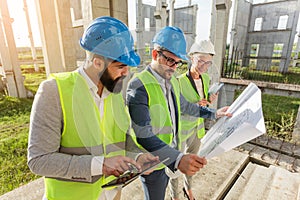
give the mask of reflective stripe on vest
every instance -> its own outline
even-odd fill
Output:
[[[88,87],[83,77],[77,72],[68,72],[51,75],[56,81],[58,88],[63,115],[64,127],[61,138],[61,143],[60,152],[73,155],[80,155],[111,156],[117,152],[119,156],[125,154],[123,146],[125,146],[126,131],[128,130],[130,122],[125,107],[124,102],[121,95],[110,94],[104,101],[104,116],[100,119],[100,114]],[[48,199],[76,199],[80,200],[85,199],[97,199],[101,193],[101,186],[104,182],[104,176],[94,176],[91,183],[86,183],[87,181],[80,179],[74,179],[66,181],[53,178],[45,178],[45,183],[46,195]],[[103,123],[110,121],[107,125]],[[106,113],[105,110],[110,110]],[[120,116],[115,118],[115,116]]]
[[[153,133],[164,142],[169,145],[171,145],[173,138],[172,127],[171,116],[168,107],[167,102],[163,100],[166,99],[162,89],[159,83],[155,77],[148,71],[144,70],[143,72],[139,73],[136,77],[140,79],[144,86],[148,95],[148,103],[152,129]],[[176,100],[175,104],[176,104],[179,114],[180,112],[180,91],[178,82],[173,76],[170,82],[171,82],[173,90],[175,94]],[[178,133],[180,133],[180,123],[178,126]],[[136,139],[134,134],[132,134],[135,142],[137,143]],[[180,148],[181,141],[178,142]],[[164,168],[164,165],[163,167],[156,168],[159,169]],[[177,121],[181,121],[178,118]],[[139,144],[137,145],[141,148]]]
[[[199,118],[187,115],[183,115],[181,116],[182,134],[182,139],[183,143],[185,141],[195,133],[197,133],[197,136],[200,140],[205,134],[204,120],[203,118]],[[189,79],[186,75],[185,73],[178,78],[181,90],[182,95],[184,96],[186,100],[192,103],[196,103],[200,101],[201,99],[198,93],[193,87]],[[209,75],[205,73],[201,75],[202,81],[202,85],[204,90],[204,94],[206,98],[208,97]]]

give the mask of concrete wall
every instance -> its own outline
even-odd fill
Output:
[[[148,64],[146,61],[151,59],[151,54],[146,54],[145,52],[146,44],[150,45],[151,49],[153,47],[152,40],[156,32],[156,29],[160,30],[160,27],[156,27],[155,17],[153,17],[156,9],[156,7],[151,5],[141,4],[139,9],[137,9],[137,27],[136,32],[134,35],[136,39],[137,43],[137,48],[142,59],[142,64]],[[196,36],[196,26],[193,24],[196,24],[197,9],[198,9],[197,5],[194,5],[175,9],[174,12],[174,25],[182,29],[185,34],[187,41],[187,51],[194,41]],[[145,25],[144,21],[147,17],[149,20],[150,28],[145,30]],[[168,18],[167,16],[166,24],[168,24]]]
[[[189,50],[191,46],[194,42],[196,35],[196,26],[195,26],[197,23],[196,19],[198,7],[197,5],[193,5],[191,6],[175,9],[174,16],[174,25],[180,27],[183,31],[185,34],[187,42],[187,50]]]
[[[35,0],[37,11],[41,36],[44,57],[47,76],[51,73],[74,70],[78,65],[77,61],[81,61],[85,59],[85,52],[81,48],[78,42],[84,30],[92,20],[100,16],[112,16],[122,21],[126,24],[128,24],[128,17],[127,0],[120,0],[116,1],[108,0],[51,0],[47,1],[41,0]]]
[[[287,0],[283,1],[279,1],[267,3],[257,4],[252,5],[248,29],[248,34],[246,38],[246,48],[244,53],[243,66],[249,66],[249,59],[252,58],[257,59],[256,67],[257,69],[268,70],[272,64],[272,59],[276,59],[280,60],[279,69],[280,72],[286,72],[288,69],[293,43],[295,36],[299,13],[299,0]],[[273,51],[275,43],[279,43],[283,44],[283,48],[282,53],[280,58],[273,57]],[[286,29],[277,29],[280,16],[285,16],[283,15],[288,15],[288,19]],[[257,57],[250,57],[251,44],[259,44],[259,49]],[[256,18],[262,18],[262,24],[261,31],[254,31],[254,27]]]
[[[248,31],[249,21],[249,16],[251,12],[251,3],[247,1],[241,0],[235,2],[233,10],[232,27],[230,34],[231,34],[230,44],[229,55],[229,59],[240,58],[243,56],[245,49],[246,39]]]

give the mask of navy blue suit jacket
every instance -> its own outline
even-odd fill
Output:
[[[149,111],[148,100],[148,93],[139,78],[135,78],[131,80],[128,86],[126,97],[126,101],[128,106],[130,115],[132,120],[132,128],[133,128],[137,138],[137,142],[143,146],[146,150],[154,155],[159,156],[160,160],[169,157],[170,159],[166,164],[171,170],[175,171],[175,162],[180,153],[181,152],[171,147],[158,138],[152,131],[151,120]],[[194,116],[198,117],[209,118],[215,118],[215,110],[207,107],[202,107],[196,104],[189,103],[181,94],[180,99],[181,112]],[[178,119],[178,109],[175,103],[176,117],[176,125],[178,128],[178,123],[180,123]],[[173,101],[174,99],[174,94],[172,91]],[[148,67],[147,70],[151,73]]]

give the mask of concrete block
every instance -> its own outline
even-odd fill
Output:
[[[43,196],[44,192],[44,187],[43,178],[40,178],[27,184],[16,189],[1,196],[0,195],[0,200],[41,200]]]
[[[234,199],[287,199],[297,199],[300,180],[300,173],[292,173],[284,169],[276,167],[271,165],[269,168],[265,167],[255,164],[249,163],[245,169],[242,174],[235,183],[226,196],[225,199],[229,200]]]
[[[294,148],[293,153],[296,157],[300,158],[300,145],[296,145]]]
[[[254,139],[255,143],[259,144],[264,145],[264,146],[268,144],[269,137],[265,134],[263,134],[263,135]]]

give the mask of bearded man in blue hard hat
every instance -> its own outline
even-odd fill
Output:
[[[125,156],[126,133],[130,128],[130,119],[121,94],[122,80],[128,73],[128,66],[137,66],[140,62],[139,56],[135,53],[133,39],[126,25],[117,19],[110,17],[99,17],[88,26],[80,40],[80,45],[87,52],[87,57],[83,66],[72,72],[52,74],[51,78],[41,83],[36,95],[32,106],[28,149],[28,165],[32,172],[45,177],[45,192],[44,199],[84,200],[111,199],[120,199],[119,188],[114,188],[106,193],[102,191],[101,186],[116,176],[120,176],[133,165],[139,169],[142,162],[157,160],[157,158],[144,154],[138,157],[138,161]]]
[[[184,154],[180,152],[182,139],[180,117],[180,113],[184,113],[198,117],[210,118],[214,119],[225,115],[230,116],[230,113],[225,114],[228,108],[227,106],[217,110],[190,103],[181,95],[179,85],[176,79],[173,75],[177,67],[182,66],[184,60],[187,60],[186,53],[186,41],[183,33],[180,28],[168,26],[159,31],[153,39],[154,47],[152,51],[152,62],[147,68],[130,81],[127,91],[127,102],[132,121],[132,125],[134,132],[132,136],[141,149],[145,149],[154,155],[159,156],[160,160],[165,158],[169,158],[165,165],[157,168],[152,174],[140,176],[145,194],[145,199],[158,200],[163,200],[165,197],[165,192],[169,179],[164,168],[169,168],[172,172],[179,171],[188,175],[193,175],[206,165],[206,159],[194,154]]]

